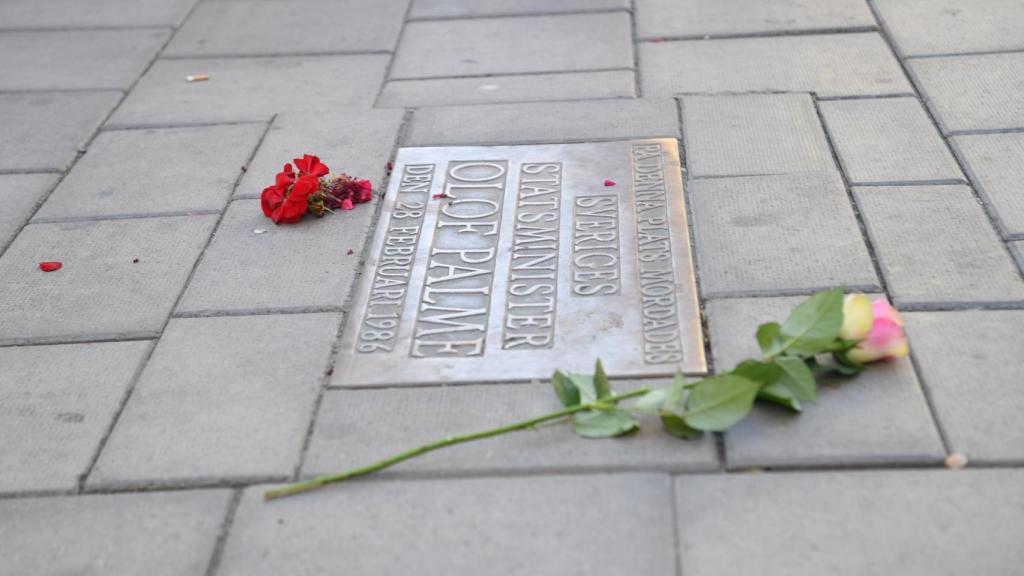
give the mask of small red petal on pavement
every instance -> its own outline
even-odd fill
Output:
[[[353,249],[349,249],[347,252],[347,255],[351,255],[355,252],[354,251]]]
[[[443,192],[436,194],[432,195],[432,198],[436,200],[439,199],[447,198],[450,196]]]
[[[616,182],[612,180],[608,179],[604,180],[604,186],[607,187],[615,186]]]
[[[656,38],[652,38],[652,42],[657,43],[659,43],[663,41],[663,38],[659,37],[654,37]]]
[[[132,262],[135,263],[139,263],[139,258],[133,258]]]
[[[58,270],[62,267],[62,263],[58,261],[48,261],[46,262],[39,262],[39,268],[44,272],[50,272]]]

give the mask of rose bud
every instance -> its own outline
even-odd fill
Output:
[[[874,317],[871,301],[866,295],[859,293],[845,295],[843,306],[843,324],[839,334],[844,340],[854,340],[859,341],[867,337],[873,325]]]
[[[906,357],[909,353],[908,342],[902,328],[903,322],[898,312],[884,299],[872,301],[873,322],[869,334],[846,354],[850,361],[864,364],[880,360]]]

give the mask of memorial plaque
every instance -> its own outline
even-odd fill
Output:
[[[650,377],[670,375],[680,368],[690,374],[703,374],[706,368],[677,144],[674,138],[630,141],[549,145],[404,148],[399,151],[369,257],[345,328],[333,385],[356,386],[546,379],[556,369],[590,372],[598,356],[611,376]]]

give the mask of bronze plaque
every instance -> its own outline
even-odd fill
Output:
[[[350,312],[332,382],[333,386],[372,386],[458,382],[463,383],[544,379],[555,369],[590,372],[598,356],[611,376],[660,377],[681,368],[689,374],[703,374],[706,368],[677,144],[674,138],[630,141],[548,145],[403,148],[399,151],[369,257]]]

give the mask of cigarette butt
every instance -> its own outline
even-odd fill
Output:
[[[188,82],[198,82],[205,81],[209,80],[209,75],[203,74],[196,75],[191,75],[185,77]]]

